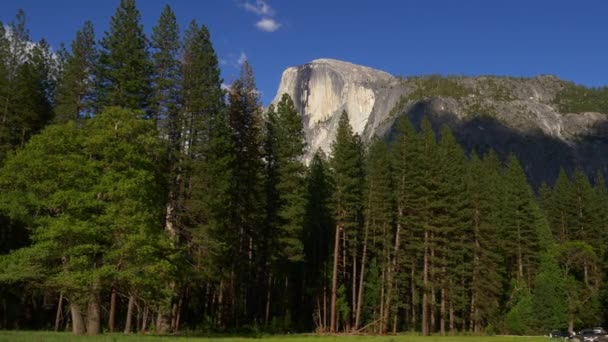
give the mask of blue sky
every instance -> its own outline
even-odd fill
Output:
[[[608,1],[600,0],[504,0],[393,0],[297,0],[138,0],[145,31],[150,32],[165,4],[169,3],[176,13],[182,30],[192,18],[208,26],[219,57],[225,82],[229,83],[238,77],[239,60],[246,56],[252,64],[265,105],[274,97],[282,72],[286,67],[305,63],[317,58],[337,58],[377,68],[401,76],[438,73],[471,75],[488,74],[523,76],[551,74],[589,86],[608,85]],[[106,29],[119,0],[2,0],[0,4],[0,21],[11,22],[18,8],[23,8],[26,12],[29,30],[34,41],[44,37],[56,48],[62,42],[69,43],[85,20],[93,21],[98,39]]]

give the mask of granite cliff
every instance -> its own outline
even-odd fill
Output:
[[[331,59],[319,59],[303,65],[286,69],[283,73],[275,101],[285,92],[291,96],[302,118],[308,143],[307,160],[319,149],[329,154],[334,137],[339,116],[343,110],[347,111],[354,131],[367,141],[375,135],[391,137],[396,118],[407,114],[416,125],[423,116],[428,116],[435,127],[448,124],[466,150],[482,153],[491,148],[503,156],[513,152],[519,157],[533,182],[552,181],[561,166],[569,170],[579,167],[591,173],[597,170],[608,171],[608,91],[604,88],[596,89],[586,88],[547,75],[528,78],[485,76],[474,77],[448,76],[396,77],[379,70]]]

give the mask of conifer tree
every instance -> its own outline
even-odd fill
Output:
[[[438,192],[439,206],[435,208],[435,220],[438,220],[436,236],[439,241],[435,252],[438,256],[436,262],[438,264],[437,279],[439,290],[439,329],[441,334],[445,336],[448,322],[450,330],[455,331],[456,312],[464,312],[464,308],[468,306],[468,290],[465,285],[471,272],[471,264],[470,259],[472,244],[470,229],[471,216],[470,201],[470,195],[466,176],[467,172],[466,159],[462,149],[447,126],[443,126],[441,130],[441,139],[438,145],[439,169],[439,175],[440,182]]]
[[[419,299],[419,270],[418,266],[421,262],[422,238],[421,226],[419,224],[419,196],[415,191],[424,178],[424,170],[421,166],[422,161],[421,140],[406,115],[398,120],[396,137],[392,147],[392,155],[396,193],[395,197],[396,205],[396,230],[394,240],[394,248],[393,265],[389,277],[389,288],[387,294],[387,309],[393,317],[392,322],[394,332],[396,328],[397,316],[397,308],[403,308],[410,321],[406,325],[411,329],[417,329],[417,323],[420,316],[418,311]],[[388,319],[384,324],[388,325]]]
[[[574,209],[571,204],[572,200],[572,185],[564,169],[560,169],[558,177],[553,188],[550,193],[545,193],[543,197],[543,208],[545,212],[554,237],[557,241],[564,242],[570,240],[574,227],[570,226],[575,222],[572,222],[573,211]]]
[[[151,66],[148,49],[148,41],[144,33],[139,11],[136,7],[135,0],[121,0],[119,5],[111,19],[109,30],[100,42],[101,48],[98,73],[99,83],[98,93],[100,104],[107,106],[118,106],[130,109],[148,111],[152,92],[151,85]]]
[[[313,157],[309,167],[307,182],[307,205],[304,226],[304,247],[306,267],[307,292],[315,294],[307,297],[314,302],[307,307],[314,308],[314,322],[320,331],[328,331],[330,320],[328,304],[330,300],[331,273],[332,267],[331,257],[333,248],[333,232],[335,228],[331,206],[331,198],[333,190],[328,163],[323,154],[318,151]]]
[[[496,245],[500,242],[499,200],[502,190],[500,186],[501,181],[499,176],[500,164],[497,156],[493,152],[485,155],[482,161],[475,154],[471,157],[469,185],[471,198],[472,222],[472,260],[470,316],[471,330],[478,333],[498,316],[500,307],[503,288],[503,264],[501,248]]]
[[[152,73],[153,94],[151,105],[152,115],[158,127],[160,119],[164,121],[162,125],[163,133],[169,141],[172,147],[178,140],[179,129],[178,118],[180,107],[180,90],[181,76],[180,49],[181,47],[179,33],[179,28],[175,14],[169,5],[165,5],[157,24],[153,29],[153,33],[151,39],[153,75]]]
[[[255,267],[259,258],[260,247],[264,242],[257,238],[258,228],[263,220],[263,212],[264,204],[262,176],[263,172],[262,155],[262,121],[259,95],[256,87],[252,69],[247,61],[242,66],[241,77],[231,85],[228,95],[228,119],[231,130],[234,161],[233,184],[231,197],[230,230],[231,238],[226,251],[233,274],[237,278],[232,281],[235,287],[233,290],[236,297],[233,313],[236,319],[242,318],[248,312],[258,311],[259,307],[253,297],[254,288],[246,286],[257,282],[256,277]]]
[[[354,328],[356,331],[361,325],[365,316],[373,321],[380,319],[384,322],[388,315],[388,307],[382,295],[388,292],[388,284],[386,280],[390,271],[393,251],[394,202],[393,197],[393,183],[390,156],[388,147],[385,142],[376,137],[372,142],[367,154],[366,163],[366,178],[364,196],[365,217],[362,240],[357,303]],[[376,303],[382,303],[377,310],[362,312],[364,296],[377,298]],[[369,283],[375,282],[375,286],[367,286],[372,293],[365,292],[367,278]],[[376,277],[372,279],[367,277],[368,272],[376,273]],[[373,260],[373,264],[368,271],[368,263]],[[377,279],[380,274],[382,279]]]
[[[538,232],[539,224],[537,213],[539,209],[532,196],[532,192],[527,182],[525,174],[519,162],[515,156],[511,155],[508,160],[507,167],[502,176],[504,184],[500,218],[501,222],[502,239],[505,243],[503,247],[504,256],[509,265],[508,272],[510,279],[526,284],[527,289],[531,287],[538,266],[540,249]]]
[[[306,203],[304,184],[306,168],[303,161],[306,145],[302,122],[289,95],[284,94],[277,105],[276,122],[275,128],[276,133],[277,163],[278,181],[276,187],[279,194],[279,206],[278,210],[279,226],[280,258],[292,261],[301,261],[303,257],[303,247],[301,243],[303,221]]]
[[[98,54],[96,49],[93,25],[90,21],[86,21],[82,29],[76,33],[76,37],[71,46],[71,53],[66,53],[63,70],[60,76],[57,91],[57,96],[55,112],[55,122],[62,123],[71,120],[77,120],[84,117],[91,116],[94,112],[96,98],[95,97],[95,77]]]
[[[356,280],[356,272],[351,273],[351,278],[346,278],[346,266],[356,264],[356,255],[357,239],[361,223],[363,179],[362,151],[358,136],[353,133],[349,121],[348,114],[344,111],[340,117],[335,141],[332,145],[332,153],[330,162],[334,184],[333,207],[335,224],[336,222],[333,259],[330,323],[330,332],[335,332],[337,323],[338,315],[337,307],[339,287],[349,288],[349,279],[353,284]],[[347,259],[347,254],[352,257],[350,265]],[[338,270],[338,264],[343,265],[343,270]],[[347,298],[342,297],[341,302],[346,303]],[[353,311],[351,306],[347,318]],[[351,287],[352,292],[355,293],[355,288]],[[343,291],[344,297],[348,294]],[[356,305],[353,301],[350,305]],[[345,320],[345,324],[350,323]]]

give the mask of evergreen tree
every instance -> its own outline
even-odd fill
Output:
[[[306,169],[303,161],[306,145],[302,122],[300,117],[294,106],[292,99],[285,93],[277,105],[277,116],[275,129],[276,133],[277,163],[278,181],[276,187],[279,194],[279,206],[278,210],[279,226],[280,258],[292,261],[303,261],[303,247],[301,243],[303,222],[306,205],[304,182]]]
[[[96,49],[93,25],[90,21],[86,21],[82,29],[76,33],[76,37],[71,46],[71,53],[66,54],[63,70],[60,76],[57,91],[55,113],[56,111],[55,122],[62,123],[71,120],[75,120],[92,115],[96,104],[95,91],[95,77],[98,54]]]
[[[436,233],[439,245],[436,251],[437,257],[435,263],[439,266],[437,283],[440,289],[439,310],[439,329],[441,334],[445,336],[448,322],[451,332],[456,331],[455,322],[457,313],[464,313],[469,304],[467,283],[471,272],[471,254],[473,241],[470,234],[471,214],[471,197],[468,186],[466,158],[462,149],[447,126],[443,126],[441,130],[441,139],[438,145],[439,167],[439,175],[440,182],[438,194],[439,206],[435,208],[438,231]]]
[[[471,291],[471,331],[480,332],[486,325],[495,324],[499,313],[503,288],[503,263],[500,244],[499,198],[502,191],[500,184],[500,163],[495,153],[489,153],[481,160],[475,155],[471,156],[469,186],[471,197],[472,223],[472,270],[470,287]]]
[[[383,302],[382,293],[388,292],[388,283],[387,279],[392,266],[394,227],[394,201],[392,171],[389,150],[385,142],[376,137],[372,142],[367,154],[366,165],[366,179],[364,197],[365,218],[358,285],[358,294],[354,329],[358,329],[366,318],[372,322],[389,315],[388,304],[380,305],[381,310],[368,305],[366,310],[362,313],[364,298],[376,298],[375,303]],[[368,272],[366,268],[371,260],[373,262]],[[367,288],[371,293],[363,291]]]
[[[178,139],[177,135],[179,128],[178,120],[180,100],[181,64],[179,60],[181,47],[179,33],[179,29],[175,15],[170,6],[166,5],[163,10],[157,24],[153,29],[153,33],[151,38],[153,75],[153,95],[151,108],[153,117],[158,126],[160,120],[166,121],[162,124],[164,134],[170,142],[170,144],[174,144]]]
[[[362,208],[363,174],[362,148],[357,135],[353,134],[347,113],[343,112],[340,117],[335,141],[332,145],[332,154],[330,163],[335,187],[333,199],[334,219],[336,223],[334,246],[334,256],[330,321],[330,332],[336,332],[336,321],[339,317],[337,312],[338,292],[338,276],[340,280],[340,286],[351,289],[353,294],[352,298],[355,299],[356,283],[356,272],[350,273],[350,278],[345,277],[347,271],[346,266],[354,265],[353,269],[356,271],[356,253],[361,221]],[[354,300],[350,302],[349,315],[353,312],[356,304]],[[343,265],[343,270],[338,270],[338,263]],[[348,303],[346,298],[341,298],[342,303]],[[347,252],[351,258],[349,263],[346,256]],[[350,322],[344,320],[347,329]],[[342,274],[341,278],[338,273]]]
[[[152,92],[151,85],[151,64],[149,60],[148,42],[140,22],[140,12],[136,9],[135,0],[121,0],[111,20],[109,29],[100,43],[101,47],[98,72],[99,84],[98,93],[100,104],[107,106],[119,106],[124,108],[148,111]]]
[[[264,268],[260,258],[264,241],[258,237],[260,223],[264,220],[263,208],[265,208],[263,192],[262,135],[262,122],[259,94],[256,88],[252,69],[248,62],[244,62],[240,78],[231,85],[228,97],[228,117],[231,130],[234,161],[233,183],[231,196],[230,231],[231,236],[226,250],[233,274],[237,278],[232,281],[235,287],[232,291],[236,297],[233,314],[237,320],[250,313],[259,313],[260,307],[254,299],[256,289],[246,285],[264,282],[266,277],[263,272],[256,272],[256,268]],[[259,275],[263,279],[256,279]]]
[[[540,246],[538,233],[539,223],[537,215],[538,207],[533,198],[532,192],[527,182],[523,169],[515,156],[511,155],[508,160],[507,167],[502,176],[504,184],[500,218],[501,222],[502,241],[505,241],[503,252],[506,260],[509,264],[508,270],[510,279],[515,279],[519,284],[524,283],[530,288],[538,267]]]
[[[543,207],[555,239],[561,242],[564,242],[570,240],[574,227],[570,226],[575,222],[572,222],[573,211],[574,209],[571,204],[572,200],[572,185],[565,171],[561,169],[557,178],[554,186],[550,193],[543,195]]]
[[[420,205],[418,187],[424,179],[424,170],[422,166],[422,142],[406,115],[398,120],[396,137],[392,147],[392,155],[396,192],[396,204],[397,224],[394,241],[393,267],[389,275],[389,291],[387,295],[387,307],[393,317],[393,322],[397,321],[397,309],[404,309],[406,317],[410,317],[410,321],[406,323],[409,329],[416,329],[419,317],[419,270],[418,266],[422,260],[422,232],[419,223]],[[393,332],[397,324],[393,323]],[[394,300],[394,305],[390,300]]]
[[[307,180],[307,205],[304,226],[304,243],[306,279],[310,303],[308,307],[313,309],[314,322],[320,331],[327,331],[330,323],[327,304],[329,301],[331,281],[331,260],[334,224],[332,216],[331,202],[333,190],[328,164],[322,152],[316,152],[310,163]]]

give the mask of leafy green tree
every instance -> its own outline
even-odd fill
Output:
[[[66,53],[64,67],[59,79],[56,97],[55,118],[55,122],[63,123],[72,120],[78,120],[84,117],[91,116],[94,112],[96,98],[95,97],[95,79],[98,54],[95,43],[95,38],[93,25],[90,21],[86,21],[82,29],[76,33],[76,37],[71,46],[71,53]]]
[[[602,280],[601,270],[599,266],[600,260],[591,245],[581,241],[572,241],[558,245],[551,251],[560,268],[562,278],[565,286],[568,315],[568,325],[569,331],[573,331],[575,324],[592,324],[598,320],[599,298],[599,291]]]
[[[41,289],[61,291],[69,299],[74,333],[98,334],[101,330],[100,319],[101,312],[100,297],[104,289],[117,284],[127,291],[153,291],[151,284],[162,284],[162,278],[173,268],[161,248],[163,239],[157,224],[161,212],[158,166],[158,147],[155,130],[150,123],[135,119],[130,111],[111,108],[97,116],[80,129],[73,123],[51,126],[31,141],[25,148],[9,159],[0,173],[0,184],[3,194],[0,204],[4,212],[26,223],[32,230],[32,245],[15,251],[2,259],[3,271],[0,279],[5,282],[34,281]],[[83,318],[86,311],[86,328]]]
[[[148,43],[141,24],[140,12],[136,8],[135,0],[121,0],[111,20],[109,29],[100,43],[101,47],[98,72],[99,84],[98,93],[100,104],[107,106],[116,106],[136,110],[149,110],[152,91],[151,84],[151,76],[152,70],[149,58]]]

